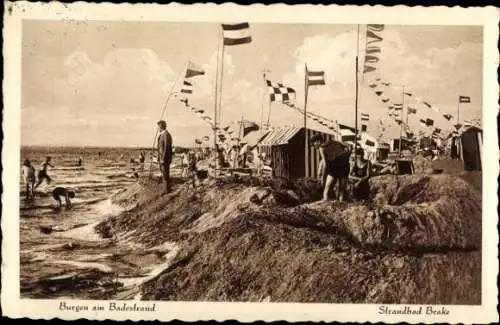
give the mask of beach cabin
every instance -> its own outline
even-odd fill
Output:
[[[380,143],[377,147],[376,160],[379,161],[383,161],[387,159],[389,155],[391,149],[389,144],[387,143]]]
[[[292,127],[281,127],[275,128],[268,132],[266,136],[261,140],[259,145],[260,149],[265,155],[267,159],[271,161],[273,177],[295,178],[310,177],[317,177],[317,172],[320,159],[319,151],[310,145],[308,148],[309,152],[309,162],[307,171],[306,172],[305,149],[305,140],[306,130],[302,127],[290,126]],[[316,134],[321,134],[325,139],[332,140],[336,139],[335,135],[310,129],[307,129],[309,140]]]
[[[481,171],[482,169],[482,152],[483,130],[477,127],[470,127],[460,134],[459,141],[459,149],[460,157],[464,165],[464,169],[470,171],[474,170]]]

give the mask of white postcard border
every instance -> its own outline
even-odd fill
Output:
[[[496,280],[498,272],[497,189],[498,164],[499,158],[496,122],[499,89],[496,76],[499,57],[497,49],[499,12],[497,8],[424,7],[344,6],[303,5],[299,6],[275,5],[267,6],[258,4],[252,6],[201,4],[189,6],[176,4],[162,5],[95,4],[80,2],[72,4],[16,2],[12,4],[7,1],[5,5],[4,28],[4,114],[3,125],[4,137],[2,161],[4,171],[2,177],[4,187],[2,221],[3,240],[2,249],[2,284],[1,303],[5,315],[13,318],[26,317],[36,319],[58,318],[68,320],[83,318],[95,320],[109,319],[118,320],[171,320],[176,319],[185,321],[233,319],[244,322],[260,320],[269,321],[294,321],[384,322],[433,323],[437,322],[458,323],[485,323],[498,321]],[[198,302],[127,302],[145,306],[155,305],[155,312],[72,312],[59,310],[61,300],[44,300],[20,299],[19,266],[19,211],[20,111],[21,57],[22,19],[110,20],[159,21],[226,21],[229,11],[233,21],[296,23],[334,23],[339,24],[374,23],[412,25],[484,25],[483,108],[484,146],[483,177],[483,207],[482,294],[482,306],[444,306],[451,311],[448,315],[427,317],[423,315],[418,316],[377,314],[380,305],[358,304],[299,304],[277,303],[220,303]],[[67,300],[67,304],[92,306],[96,305],[109,306],[110,301]]]

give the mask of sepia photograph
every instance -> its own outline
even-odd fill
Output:
[[[142,302],[221,302],[344,304],[373,304],[377,315],[449,315],[451,305],[481,306],[484,302],[484,218],[484,214],[483,179],[486,158],[483,132],[485,103],[485,27],[479,24],[401,24],[381,21],[342,23],[233,20],[228,16],[213,20],[55,19],[21,19],[19,41],[19,134],[16,189],[18,205],[2,214],[18,214],[18,240],[19,278],[19,299],[57,301],[58,312],[80,308],[73,301],[110,301],[106,310],[154,312],[159,306]]]

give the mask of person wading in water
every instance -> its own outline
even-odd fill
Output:
[[[158,157],[158,161],[161,172],[162,172],[163,180],[165,184],[165,193],[171,192],[170,175],[170,165],[172,161],[173,150],[172,149],[172,138],[170,134],[167,130],[167,125],[164,120],[160,120],[157,124],[159,128],[159,134],[157,142]]]
[[[321,135],[315,135],[311,138],[311,142],[314,147],[319,150],[321,159],[319,175],[322,175],[322,185],[324,186],[323,195],[323,201],[328,200],[328,194],[330,190],[339,181],[338,193],[337,197],[339,201],[343,201],[345,196],[347,181],[349,174],[350,167],[349,160],[349,153],[346,149],[346,146],[341,142],[330,140],[325,141]]]
[[[45,161],[41,164],[41,168],[38,173],[38,181],[36,185],[35,186],[35,190],[45,179],[47,182],[47,184],[50,184],[52,180],[50,176],[48,175],[47,171],[49,166],[53,168],[55,167],[49,162],[51,162],[51,158],[52,157],[48,156]]]

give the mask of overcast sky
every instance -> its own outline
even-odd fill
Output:
[[[184,70],[188,59],[201,66],[207,73],[193,79],[194,92],[190,99],[192,105],[213,115],[214,89],[218,37],[221,26],[213,23],[101,22],[25,21],[23,25],[22,56],[22,145],[126,146],[151,146],[158,118],[169,90],[177,75]],[[283,82],[297,91],[297,105],[303,106],[304,80],[304,62],[312,70],[325,70],[327,86],[310,88],[308,110],[354,126],[354,93],[356,42],[356,25],[249,24],[253,43],[226,48],[223,81],[222,124],[244,117],[259,123],[261,115],[263,80],[261,71],[268,68],[270,79]],[[409,124],[418,130],[418,118],[433,118],[441,128],[450,128],[441,115],[448,112],[456,117],[458,95],[471,96],[472,104],[461,104],[460,120],[481,118],[482,102],[482,27],[387,26],[381,34],[383,39],[378,71],[365,75],[360,91],[360,111],[370,113],[369,131],[376,135],[378,120],[383,118],[390,127],[385,134],[399,136],[399,127],[389,123],[386,107],[368,86],[370,77],[381,77],[384,81],[405,85],[406,89],[439,108],[439,114],[421,105],[416,116],[410,116]],[[209,127],[199,118],[174,99],[168,106],[166,118],[175,145],[192,145],[195,138],[211,134]],[[272,104],[271,125],[301,125],[302,116],[281,104]],[[402,95],[393,89],[388,95],[396,101]],[[267,118],[268,103],[265,99],[264,107]],[[362,24],[361,35],[366,30]]]

